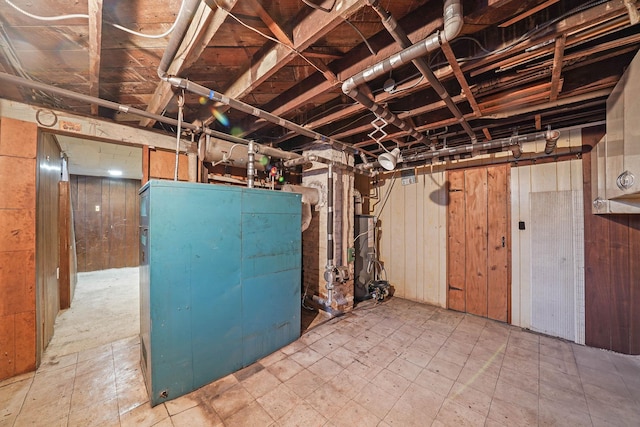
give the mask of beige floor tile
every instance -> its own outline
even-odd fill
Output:
[[[430,370],[425,369],[421,371],[414,381],[414,383],[422,387],[430,390],[438,394],[443,396],[447,396],[451,390],[454,383],[454,381]]]
[[[350,399],[342,392],[331,383],[325,383],[309,395],[305,400],[308,403],[314,407],[319,413],[328,418],[330,416],[345,405]],[[360,395],[364,391],[360,391],[356,396]]]
[[[354,397],[358,393],[366,386],[370,383],[368,380],[359,375],[353,367],[360,367],[364,366],[355,361],[352,367],[347,368],[340,375],[335,377],[328,382],[330,384],[350,399]]]
[[[257,399],[258,402],[274,420],[278,420],[288,412],[292,410],[296,406],[302,403],[303,401],[300,397],[285,385],[282,384],[263,396]]]
[[[588,385],[593,385],[617,395],[621,395],[629,398],[629,393],[625,383],[622,378],[617,373],[617,371],[611,372],[607,372],[582,366],[579,370],[580,375],[579,375],[584,387]],[[587,390],[585,387],[585,393]]]
[[[407,389],[412,382],[402,376],[387,369],[383,369],[371,382],[371,386],[387,392],[391,396],[397,398],[401,396]]]
[[[25,426],[34,427],[68,427],[73,425],[69,423],[69,418],[68,413],[57,418],[46,418],[42,416],[36,416],[29,418],[24,418],[20,417],[13,423],[7,424],[7,427],[27,427]],[[0,426],[5,427],[1,421]]]
[[[225,425],[215,411],[211,408],[205,405],[198,406],[195,406],[171,416],[171,420],[174,427],[221,427]]]
[[[395,396],[382,389],[373,386],[364,387],[354,398],[353,401],[357,403],[373,414],[379,419],[383,419],[399,398],[400,396]]]
[[[304,369],[285,382],[285,384],[299,396],[304,399],[306,397],[323,384],[325,381],[320,377],[308,370]]]
[[[370,411],[355,401],[352,400],[330,417],[329,421],[329,425],[338,427],[375,426],[380,422],[380,419]]]
[[[290,358],[295,361],[302,366],[306,368],[315,363],[323,357],[323,355],[319,353],[308,347],[305,348],[291,355]]]
[[[117,398],[113,397],[107,400],[103,399],[95,402],[90,406],[72,408],[68,415],[68,423],[69,427],[112,426],[121,426],[121,421],[119,415]],[[151,424],[146,424],[150,426]]]
[[[496,397],[493,397],[488,416],[488,418],[492,419],[509,426],[538,426],[538,412],[537,408],[527,408],[511,402],[507,402]]]
[[[589,413],[589,411],[584,393],[569,390],[544,381],[540,381],[539,386],[539,398],[559,403],[560,404],[565,405],[574,409],[585,413]]]
[[[286,381],[304,369],[305,368],[290,358],[286,358],[275,363],[269,366],[267,369],[282,382]]]
[[[626,406],[619,403],[617,406],[613,406],[593,398],[587,397],[587,401],[591,417],[595,424],[595,419],[609,421],[610,425],[625,426],[637,426],[640,419],[640,412],[637,405],[632,405]]]
[[[241,381],[242,386],[255,398],[260,397],[280,385],[281,381],[266,369],[264,369]]]
[[[540,356],[540,366],[546,369],[553,370],[569,375],[578,376],[578,368],[573,357],[565,355],[560,354],[559,357],[563,357],[562,359],[556,357],[550,356],[541,351]]]
[[[521,390],[537,395],[539,390],[539,379],[537,375],[534,376],[522,373],[518,371],[503,367],[500,371],[498,382],[502,382],[507,383]]]
[[[447,345],[451,343],[448,341],[445,343],[434,357],[434,359],[438,359],[445,360],[449,362],[454,363],[461,366],[464,366],[470,354],[459,352],[454,350],[454,348],[458,348],[454,345],[453,347]],[[472,351],[469,349],[469,353]]]
[[[357,355],[350,351],[341,347],[339,347],[332,352],[326,355],[326,357],[334,361],[344,368],[345,368],[355,361],[357,357]]]
[[[486,393],[492,395],[495,389],[499,373],[499,370],[487,365],[478,365],[468,364],[463,368],[458,377],[457,381],[467,386]]]
[[[412,363],[422,368],[426,367],[433,357],[434,356],[414,346],[410,346],[401,353],[399,357]]]
[[[262,366],[267,367],[287,357],[288,356],[279,350],[263,358],[258,361]]]
[[[577,377],[541,367],[540,367],[539,371],[540,377],[540,381],[544,381],[554,386],[580,393],[584,392],[581,380]]]
[[[288,356],[299,351],[300,351],[306,347],[306,345],[300,341],[298,340],[297,340],[280,349],[280,351],[287,355]]]
[[[130,411],[125,413],[120,416],[121,426],[124,427],[132,426],[143,427],[152,426],[169,417],[169,415],[164,404],[160,404],[152,408],[149,403],[146,403],[133,409]]]
[[[323,335],[319,333],[316,331],[308,331],[302,335],[299,340],[299,341],[308,346],[314,343],[323,338]]]
[[[197,393],[189,393],[189,394],[181,396],[175,399],[164,402],[166,408],[169,415],[173,416],[180,413],[199,405],[204,403],[196,399]]]
[[[426,369],[430,370],[434,372],[442,375],[454,381],[457,379],[463,367],[462,365],[455,363],[443,358],[434,357],[428,364]]]
[[[540,365],[538,360],[533,360],[529,358],[525,358],[515,355],[511,353],[508,353],[503,357],[501,366],[509,369],[521,371],[524,374],[531,376],[539,375]]]
[[[239,384],[225,391],[210,401],[209,403],[221,417],[223,421],[242,408],[255,400],[252,395]]]
[[[628,408],[634,408],[640,417],[640,406],[630,395],[626,389],[626,386],[623,390],[615,391],[594,385],[590,384],[584,384],[583,387],[585,392],[585,396],[588,402],[595,401],[611,406],[625,409]]]
[[[328,420],[323,416],[310,405],[307,403],[301,403],[295,406],[281,417],[277,422],[277,425],[281,427],[317,427],[324,426]]]
[[[72,366],[76,365],[78,358],[78,353],[71,353],[73,354],[61,355],[63,356],[54,355],[50,357],[45,354],[42,361],[37,373],[42,373]]]
[[[248,427],[246,426],[259,427],[263,426],[266,427],[272,425],[274,421],[269,415],[257,402],[253,402],[232,415],[232,416],[224,420],[224,425],[228,427]]]
[[[447,397],[448,400],[470,409],[485,417],[487,416],[491,404],[492,396],[488,394],[467,386],[461,383],[455,383]]]
[[[589,414],[559,402],[541,398],[539,401],[539,426],[552,426],[569,425],[577,427],[581,426],[588,427],[592,425]]]
[[[0,420],[15,419],[18,415],[32,383],[32,378],[26,378],[21,381],[10,383],[0,387]]]
[[[421,426],[430,425],[436,417],[446,397],[412,383],[407,390],[398,400],[383,420],[391,426]]]
[[[388,370],[397,374],[401,376],[410,381],[414,381],[421,372],[422,368],[402,358],[395,358],[387,367]]]
[[[315,363],[308,367],[308,370],[327,381],[338,375],[342,372],[344,368],[334,361],[325,357],[324,357]]]
[[[331,341],[325,336],[324,338],[315,342],[309,346],[311,349],[324,356],[325,356],[342,346]]]
[[[438,413],[434,422],[433,426],[440,426],[444,427],[453,426],[467,426],[472,427],[485,425],[484,424],[487,415],[482,415],[468,407],[447,399],[443,404]]]

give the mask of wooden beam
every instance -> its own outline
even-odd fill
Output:
[[[100,79],[101,53],[102,37],[102,16],[103,0],[88,0],[89,30],[89,95],[98,98],[100,95],[99,85]],[[98,115],[98,105],[91,103],[91,115]]]
[[[260,18],[267,26],[273,35],[282,43],[286,45],[291,47],[293,46],[293,42],[290,36],[276,21],[265,9],[260,1],[256,0],[248,0],[249,5],[253,8]]]
[[[476,117],[481,117],[481,111],[471,90],[454,53],[453,52],[449,43],[442,43],[441,48],[447,60],[451,66],[454,74],[462,89]]]
[[[173,75],[178,75],[185,69],[192,65],[200,56],[204,51],[216,33],[221,27],[228,15],[228,10],[232,10],[238,0],[227,0],[225,3],[225,8],[220,7],[213,10],[205,2],[201,2],[189,27],[182,43],[178,50],[179,54],[170,65],[168,69],[168,74]],[[160,114],[166,107],[173,97],[173,91],[171,85],[164,81],[160,81],[148,106],[146,111],[156,114]],[[140,126],[152,126],[155,122],[151,119],[144,119],[140,121]]]
[[[537,114],[534,116],[535,120],[535,126],[536,130],[541,130],[541,115],[539,114]]]
[[[489,129],[486,127],[485,127],[481,129],[487,141],[491,141],[492,139],[492,135],[490,133]]]
[[[226,96],[232,98],[242,98],[290,62],[298,55],[289,47],[274,43],[262,53],[259,59],[255,61],[236,78],[225,91]],[[293,49],[301,53],[344,21],[342,20],[366,5],[366,0],[343,0],[340,8],[336,8],[329,13],[316,10],[310,13],[296,24],[292,31],[294,42]]]
[[[532,8],[521,14],[505,22],[498,25],[499,27],[503,28],[507,27],[528,17],[558,2],[560,0],[547,0],[547,1],[537,6]]]
[[[551,83],[550,96],[550,101],[555,101],[558,97],[560,89],[561,80],[560,78],[562,70],[566,37],[566,35],[562,35],[556,39],[555,43],[554,58],[553,62]]]

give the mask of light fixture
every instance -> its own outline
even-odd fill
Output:
[[[108,170],[109,175],[114,176],[122,176],[123,174],[124,173],[120,170],[119,170],[112,169]]]
[[[390,152],[386,152],[378,156],[378,161],[381,167],[389,171],[394,170],[396,166],[397,162],[400,158],[400,149],[397,147]]]

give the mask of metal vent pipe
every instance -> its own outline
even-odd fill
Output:
[[[414,65],[426,79],[443,101],[450,111],[458,121],[474,143],[476,142],[476,137],[474,132],[453,100],[447,91],[423,58],[419,57],[412,60]],[[389,33],[395,40],[401,48],[406,49],[411,47],[412,43],[406,33],[396,20],[388,11],[381,7],[378,0],[367,0],[369,4],[379,16],[383,25]],[[444,7],[445,25],[445,33],[449,29],[448,37],[452,37],[445,39],[449,42],[458,35],[462,27],[463,22],[462,18],[454,20],[452,19],[447,20],[447,14],[458,14],[462,17],[462,5],[459,3],[459,8],[455,5],[447,5],[446,2]],[[450,28],[453,26],[460,26],[457,28]],[[439,44],[444,43],[440,39]]]

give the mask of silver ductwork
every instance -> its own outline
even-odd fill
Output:
[[[311,206],[319,204],[320,200],[320,194],[317,188],[308,187],[297,185],[286,184],[282,186],[281,191],[297,193],[302,195],[302,232],[304,232],[310,225],[312,218],[312,211]]]

